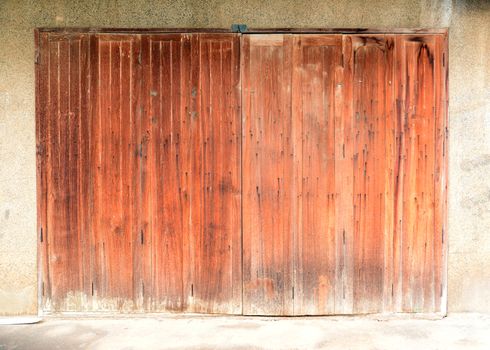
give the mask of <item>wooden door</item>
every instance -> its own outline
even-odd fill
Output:
[[[447,88],[446,37],[442,35],[285,35],[245,35],[242,40],[243,160],[243,309],[245,314],[297,315],[352,314],[387,312],[446,312],[445,271],[446,247],[444,242],[446,175],[446,94]]]
[[[121,34],[62,34],[43,32],[39,36],[39,55],[37,71],[37,103],[39,246],[41,306],[45,311],[167,311],[186,311],[210,313],[241,313],[241,221],[239,39],[238,35],[178,34],[153,35]]]
[[[447,276],[446,200],[447,180],[447,39],[445,34],[380,34],[372,35],[312,34],[175,34],[121,33],[105,34],[40,31],[37,36],[36,99],[39,258],[41,306],[44,311],[172,311],[264,315],[313,315],[406,312],[445,313]]]

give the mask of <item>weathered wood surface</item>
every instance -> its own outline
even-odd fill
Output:
[[[38,50],[36,70],[36,109],[39,260],[41,305],[44,310],[186,311],[190,312],[279,315],[306,315],[388,312],[446,312],[447,258],[446,216],[447,168],[447,40],[446,34],[264,34],[246,35],[219,33],[115,34],[38,32],[36,39]]]
[[[436,312],[445,310],[443,298],[445,248],[441,237],[445,208],[445,102],[445,37],[441,35],[414,36],[406,35],[244,35],[242,49],[242,68],[244,113],[243,136],[243,170],[244,314],[317,314],[390,312]]]
[[[38,117],[39,231],[44,230],[40,250],[42,307],[46,310],[163,310],[214,313],[241,313],[241,222],[239,37],[233,34],[219,35],[198,34],[186,35],[167,34],[155,36],[94,34],[54,37],[41,33],[38,73]]]
[[[248,35],[243,37],[242,54],[242,88],[243,116],[242,139],[243,161],[242,169],[243,187],[243,313],[249,314],[293,315],[292,292],[293,259],[292,242],[298,219],[297,196],[295,183],[299,180],[296,173],[297,161],[297,150],[293,132],[298,126],[294,124],[291,111],[291,86],[293,37],[285,35]]]
[[[142,119],[142,181],[143,198],[141,219],[147,247],[144,253],[145,278],[148,288],[145,293],[151,301],[150,310],[176,310],[209,313],[241,313],[241,178],[240,174],[239,37],[233,34],[213,35],[209,34],[144,36],[142,64],[144,72],[142,93],[146,101]]]

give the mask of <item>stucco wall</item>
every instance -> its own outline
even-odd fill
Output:
[[[74,1],[0,0],[0,314],[37,313],[35,130],[34,101],[34,52],[33,29],[37,27],[219,27],[228,28],[233,23],[245,23],[252,27],[370,27],[375,28],[450,27],[450,131],[449,252],[449,311],[490,311],[490,169],[490,0],[373,0],[369,1],[343,0],[286,0],[274,1],[240,0],[191,1],[181,0],[165,1],[137,0]]]

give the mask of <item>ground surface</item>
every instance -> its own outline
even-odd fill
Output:
[[[490,349],[490,315],[472,314],[453,314],[441,320],[401,319],[380,320],[374,317],[257,318],[249,317],[173,316],[156,316],[113,318],[45,318],[42,322],[31,325],[0,325],[0,349],[50,349],[127,349],[262,349],[352,349],[375,350],[388,349],[392,350],[417,349],[429,350],[436,349]]]

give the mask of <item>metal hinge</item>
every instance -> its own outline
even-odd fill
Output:
[[[231,29],[232,32],[239,33],[244,33],[248,31],[247,25],[243,24],[232,24]]]

